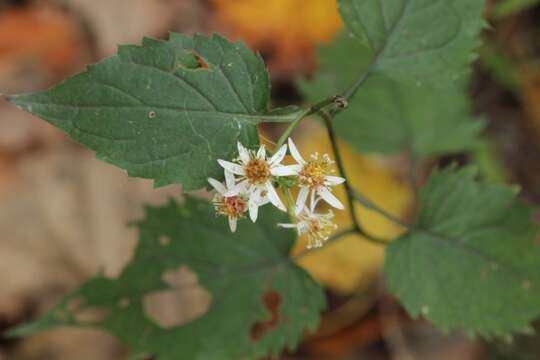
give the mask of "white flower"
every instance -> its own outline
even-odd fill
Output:
[[[309,160],[305,161],[300,154],[291,138],[288,141],[290,152],[301,168],[297,173],[298,177],[298,185],[300,189],[297,199],[294,213],[299,214],[304,207],[309,194],[314,193],[319,196],[334,208],[340,209],[344,209],[343,205],[331,191],[330,187],[343,183],[345,179],[341,177],[331,175],[334,171],[331,167],[334,162],[330,158],[326,153],[320,159],[318,153],[312,154]]]
[[[228,217],[231,232],[236,232],[237,222],[238,218],[243,218],[247,208],[247,196],[241,193],[231,196],[226,195],[236,183],[233,174],[225,169],[225,184],[222,183],[212,178],[208,178],[208,181],[212,186],[217,191],[212,201],[215,209],[217,213]]]
[[[332,222],[334,215],[330,209],[326,214],[320,214],[315,212],[315,207],[320,198],[315,201],[312,196],[311,206],[309,208],[304,205],[298,215],[295,224],[285,224],[281,223],[277,225],[284,228],[295,228],[300,236],[306,234],[308,238],[308,249],[322,247],[324,243],[330,236],[337,227],[337,225]]]
[[[219,159],[218,162],[223,168],[239,176],[240,182],[231,188],[226,194],[228,196],[244,193],[247,195],[250,218],[255,222],[258,214],[258,207],[267,202],[267,200],[282,211],[286,211],[285,207],[278,195],[272,183],[274,177],[296,175],[299,169],[298,165],[285,166],[280,164],[284,157],[287,151],[287,145],[283,145],[273,156],[267,159],[266,151],[264,145],[261,145],[257,152],[246,149],[242,144],[238,142],[238,147],[239,157],[235,162],[231,162]]]

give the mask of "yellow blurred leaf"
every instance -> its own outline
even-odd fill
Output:
[[[313,44],[330,41],[342,25],[337,9],[335,0],[213,0],[216,10],[216,16],[222,30],[226,32],[228,36],[240,38],[245,41],[252,47],[262,50],[270,50],[275,57],[270,60],[270,66],[274,65],[283,74],[299,68],[304,69],[312,65],[313,59]]]
[[[300,265],[313,275],[320,282],[334,291],[345,294],[367,287],[382,265],[384,253],[384,246],[373,244],[357,235],[350,235],[312,254],[308,254],[299,260]],[[379,157],[365,156],[352,152],[345,143],[340,143],[340,148],[351,185],[388,212],[400,218],[404,216],[413,197],[408,186],[400,181],[393,171],[391,163]],[[358,205],[357,206],[358,216],[361,223],[368,233],[378,237],[391,239],[396,237],[402,229],[381,216]],[[301,152],[306,155],[314,152],[327,153],[333,158],[332,150],[324,128],[313,128],[306,132],[298,139],[297,143]],[[337,210],[335,219],[340,229],[350,226],[349,212]],[[300,239],[294,251],[295,254],[305,250],[307,239]],[[335,192],[342,202],[346,204],[344,188],[340,187]]]

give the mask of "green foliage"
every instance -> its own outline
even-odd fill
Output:
[[[496,18],[502,18],[516,13],[525,10],[538,4],[539,0],[500,0],[494,5],[493,12],[493,16]]]
[[[475,171],[469,167],[458,171],[450,168],[433,174],[421,192],[420,214],[415,228],[388,246],[385,265],[390,289],[400,300],[413,316],[423,315],[443,330],[460,329],[487,337],[507,335],[512,332],[530,332],[529,323],[540,314],[540,247],[533,241],[539,227],[532,222],[530,209],[515,200],[515,191],[507,186],[475,182]]]
[[[125,169],[132,176],[154,179],[156,187],[179,182],[186,191],[205,187],[208,176],[221,178],[222,174],[216,159],[233,157],[238,139],[247,146],[257,146],[258,138],[255,125],[263,121],[292,121],[298,108],[268,113],[269,83],[265,66],[260,56],[255,55],[241,43],[231,43],[217,35],[210,38],[198,35],[191,38],[173,33],[167,42],[145,39],[142,46],[121,46],[117,55],[91,66],[84,72],[45,92],[10,98],[17,106],[42,118],[66,132],[79,142],[96,151],[99,158]]]
[[[69,295],[45,316],[13,331],[13,335],[23,335],[61,325],[89,326],[107,330],[131,346],[134,354],[155,354],[160,360],[193,359],[258,359],[267,354],[278,354],[284,346],[294,348],[302,336],[305,329],[316,329],[319,319],[319,312],[324,306],[324,297],[320,287],[288,257],[295,238],[294,232],[277,229],[275,222],[284,221],[285,214],[266,207],[256,225],[248,221],[241,222],[236,234],[228,234],[225,218],[217,218],[208,202],[189,197],[181,207],[173,201],[163,208],[146,208],[146,218],[137,224],[140,235],[139,245],[132,261],[115,280],[99,276],[82,285],[80,289]],[[207,313],[186,324],[166,329],[151,321],[145,313],[143,302],[144,296],[175,289],[163,279],[166,272],[176,270],[185,265],[197,275],[199,284],[211,294],[211,302]],[[103,318],[95,322],[78,320],[79,315],[91,310],[99,310]],[[174,284],[184,290],[195,284]]]
[[[372,58],[370,71],[383,74],[394,79],[412,79],[418,82],[428,82],[443,85],[461,78],[468,72],[468,64],[473,58],[472,50],[478,45],[477,35],[484,25],[482,14],[484,10],[484,0],[338,0],[341,14],[348,29],[365,45],[372,51]]]
[[[454,85],[447,88],[401,83],[381,75],[370,76],[350,103],[349,108],[336,116],[335,127],[339,135],[358,151],[390,153],[406,149],[410,149],[416,157],[427,157],[439,154],[456,152],[471,148],[483,126],[482,121],[474,121],[469,114],[469,103],[463,86]],[[320,68],[316,78],[311,82],[301,81],[300,87],[308,99],[315,101],[320,98],[341,92],[359,72],[367,70],[371,55],[370,50],[350,36],[342,35],[330,45],[319,50]]]
[[[172,201],[162,208],[146,208],[146,218],[137,224],[140,237],[134,258],[116,279],[99,275],[85,283],[42,317],[12,331],[11,335],[24,335],[59,326],[82,326],[106,330],[132,347],[134,359],[149,354],[161,359],[256,359],[279,354],[284,347],[295,348],[306,329],[315,330],[325,301],[322,289],[288,257],[296,235],[276,227],[276,223],[287,222],[286,215],[268,207],[262,209],[256,224],[243,220],[235,234],[228,233],[225,217],[216,217],[210,203],[187,196],[183,206]],[[221,37],[171,35],[168,41],[145,39],[142,46],[122,46],[116,54],[46,92],[9,97],[15,105],[50,122],[96,152],[98,157],[128,171],[129,175],[154,179],[156,186],[178,183],[187,191],[205,187],[208,177],[222,178],[223,171],[216,160],[235,158],[237,141],[253,149],[259,143],[256,125],[262,122],[293,122],[282,135],[283,141],[305,115],[315,112],[314,107],[302,110],[295,106],[269,110],[269,79],[263,60],[240,43],[231,43]],[[466,75],[483,21],[484,0],[337,0],[349,34],[320,51],[320,70],[313,81],[299,83],[307,98],[327,110],[338,111],[331,96],[341,94],[351,104],[335,118],[335,132],[359,151],[391,153],[406,149],[419,159],[471,149],[484,125],[471,117],[466,92]],[[515,192],[509,187],[478,182],[472,168],[435,171],[421,192],[418,222],[409,232],[388,245],[385,264],[390,289],[413,316],[423,315],[444,331],[459,329],[486,337],[531,331],[528,323],[540,314],[540,249],[533,240],[539,229],[531,220],[531,210],[515,200]],[[148,298],[191,288],[204,289],[209,295],[210,306],[203,314],[182,323],[164,324],[153,317],[148,308]],[[189,269],[197,279],[181,284],[170,277]],[[292,186],[299,180],[295,176],[274,181],[279,185]],[[359,195],[356,201],[373,210],[385,213]],[[245,210],[242,203],[229,204],[237,214]],[[495,70],[503,63],[491,61]],[[350,199],[355,191],[346,186]]]

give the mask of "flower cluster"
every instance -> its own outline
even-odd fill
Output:
[[[307,234],[309,241],[309,248],[322,246],[336,226],[332,221],[334,215],[331,210],[325,214],[316,213],[316,206],[322,200],[337,209],[344,209],[343,205],[331,191],[331,187],[343,183],[346,179],[332,175],[334,171],[332,167],[333,162],[327,154],[320,156],[315,152],[307,161],[301,156],[293,141],[289,138],[288,143],[280,147],[272,156],[268,157],[265,146],[261,145],[257,151],[249,150],[238,142],[238,158],[231,161],[219,159],[218,163],[224,168],[225,182],[223,183],[211,178],[207,179],[217,193],[212,200],[217,214],[228,217],[231,231],[235,232],[238,219],[244,218],[247,211],[251,220],[255,222],[258,216],[258,208],[269,203],[283,211],[287,209],[277,193],[275,185],[284,183],[278,178],[288,177],[300,188],[295,204],[287,204],[294,209],[295,223],[291,224],[277,224],[285,228],[295,228],[300,235]],[[295,161],[295,165],[285,165],[281,164],[287,153],[287,147]]]

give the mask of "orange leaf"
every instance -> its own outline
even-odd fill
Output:
[[[39,63],[58,76],[64,76],[69,73],[81,50],[81,35],[77,24],[67,15],[54,10],[37,7],[32,7],[25,9],[18,9],[5,12],[0,15],[0,66],[5,69],[21,66],[21,63]]]
[[[241,38],[251,46],[263,51],[269,50],[276,57],[270,61],[270,67],[285,75],[290,72],[300,69],[310,69],[313,64],[313,45],[320,42],[327,42],[331,40],[342,25],[337,9],[335,0],[213,0],[217,11],[217,19],[221,26],[228,36]]]

